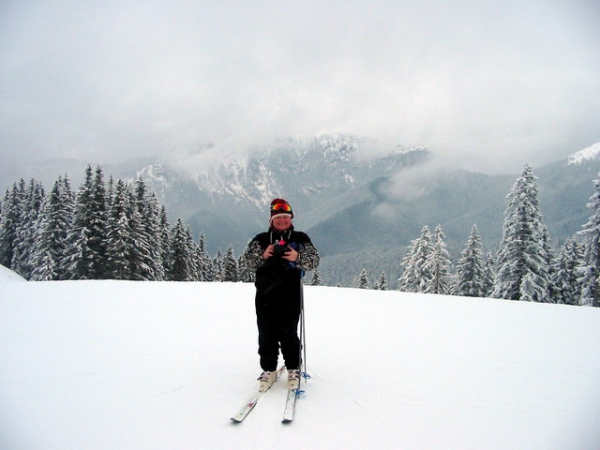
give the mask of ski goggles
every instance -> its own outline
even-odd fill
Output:
[[[291,206],[289,204],[283,203],[277,203],[271,206],[271,211],[291,212],[292,210]]]

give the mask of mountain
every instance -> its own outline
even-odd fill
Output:
[[[411,240],[417,238],[423,226],[442,226],[449,251],[455,260],[459,257],[473,224],[477,224],[487,251],[495,251],[502,237],[506,197],[519,173],[494,176],[441,166],[434,155],[423,147],[397,148],[387,152],[376,151],[376,143],[352,136],[321,136],[308,142],[290,142],[240,158],[221,157],[219,164],[214,165],[173,158],[169,161],[137,160],[123,164],[102,166],[106,175],[131,180],[142,177],[166,206],[172,223],[178,216],[191,225],[196,236],[205,235],[209,252],[225,251],[230,244],[239,255],[251,237],[267,227],[269,200],[280,196],[289,200],[297,213],[295,223],[298,229],[308,232],[322,255],[321,276],[326,285],[351,285],[364,267],[373,281],[383,270],[392,282],[400,276],[400,263]],[[532,169],[538,180],[541,209],[555,247],[578,231],[592,213],[585,207],[594,190],[593,182],[600,170],[599,143],[566,159]],[[49,188],[57,176],[68,170],[75,189],[83,176],[85,163],[73,172],[74,161],[65,162],[64,171],[58,160],[30,167],[20,165],[21,177],[35,176]],[[7,186],[17,180],[0,171],[0,178]]]
[[[568,160],[570,165],[581,165],[583,162],[600,158],[600,143],[597,143],[570,156]]]

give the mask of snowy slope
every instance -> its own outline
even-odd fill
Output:
[[[0,308],[0,448],[14,450],[317,449],[466,449],[597,450],[600,446],[600,431],[596,423],[600,413],[600,309],[322,287],[305,287],[308,369],[313,377],[305,386],[307,393],[299,401],[295,423],[285,426],[280,423],[286,389],[282,382],[269,391],[245,422],[236,426],[228,420],[253,391],[258,372],[252,286],[247,284],[89,281],[16,283],[2,275]]]
[[[26,281],[24,278],[2,265],[0,265],[0,282],[7,281]]]

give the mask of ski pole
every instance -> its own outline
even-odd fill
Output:
[[[300,355],[301,366],[300,370],[301,378],[309,379],[310,375],[306,371],[306,337],[305,320],[304,301],[303,284],[303,280],[301,277],[300,282],[300,307],[301,311],[300,318]],[[303,366],[304,370],[301,370]]]

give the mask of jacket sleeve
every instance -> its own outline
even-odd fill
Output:
[[[255,270],[259,267],[264,263],[264,259],[261,257],[264,251],[261,246],[258,240],[254,239],[250,241],[243,254],[243,259],[246,265],[250,269]]]
[[[304,244],[302,249],[299,252],[298,260],[296,262],[298,268],[307,271],[311,271],[317,268],[320,260],[318,252],[311,242],[309,241]]]

